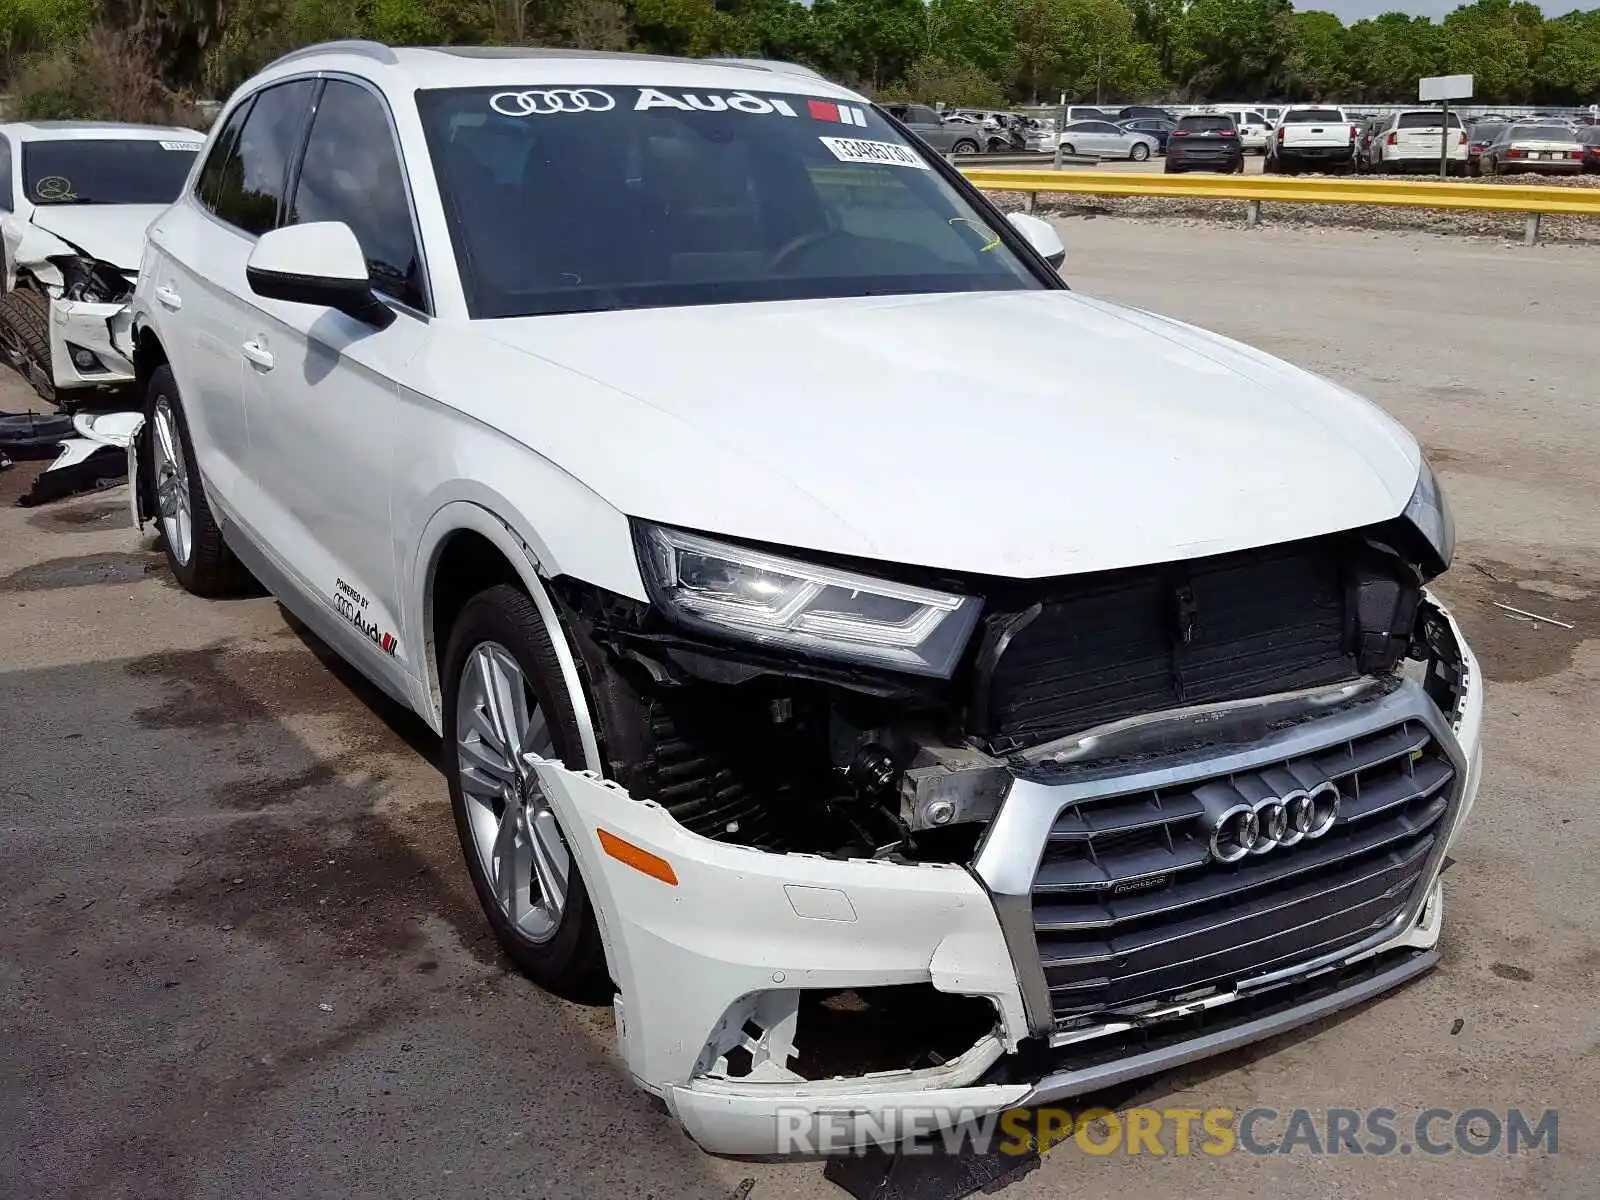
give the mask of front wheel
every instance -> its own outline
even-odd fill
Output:
[[[583,766],[578,721],[563,682],[551,636],[531,599],[515,586],[499,584],[470,599],[455,624],[442,667],[446,770],[455,821],[473,887],[499,944],[519,969],[546,990],[578,1001],[605,1003],[612,993],[597,922],[565,830],[524,755],[556,759],[575,769]]]
[[[1148,146],[1142,143],[1138,143],[1133,146],[1130,151],[1130,157],[1133,162],[1142,162],[1147,160],[1151,154]]]
[[[1071,144],[1063,143],[1060,148],[1063,155],[1075,155],[1076,153],[1075,147]]]
[[[976,142],[970,139],[963,139],[956,142],[952,148],[954,153],[961,154],[971,154],[978,153],[980,148]]]
[[[144,477],[145,495],[154,497],[157,519],[169,568],[179,583],[188,591],[204,597],[227,596],[247,589],[251,577],[226,545],[206,497],[187,420],[170,366],[162,366],[153,375],[147,393],[145,415],[147,430],[141,439],[140,470]]]

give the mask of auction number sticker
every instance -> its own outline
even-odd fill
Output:
[[[908,167],[931,171],[931,165],[905,146],[890,142],[832,137],[822,137],[818,139],[839,161]]]
[[[164,150],[173,151],[198,152],[204,143],[195,141],[175,141],[161,140],[158,145]]]

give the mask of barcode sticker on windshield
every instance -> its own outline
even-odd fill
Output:
[[[909,167],[931,171],[931,166],[907,147],[894,143],[879,141],[829,137],[818,138],[837,159],[843,162],[856,162]]]
[[[163,150],[198,152],[204,143],[196,141],[169,141],[163,140],[158,143]]]

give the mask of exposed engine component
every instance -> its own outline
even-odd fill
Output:
[[[1011,775],[1005,763],[975,748],[929,744],[922,746],[914,763],[901,777],[899,818],[909,830],[931,829],[991,820],[1010,787]]]
[[[1241,739],[1364,702],[1394,683],[1397,666],[1427,671],[1429,694],[1448,711],[1458,690],[1460,661],[1449,626],[1422,599],[1423,571],[1380,528],[1175,564],[1003,587],[991,593],[962,668],[946,684],[821,663],[766,648],[730,645],[664,624],[650,606],[566,583],[564,596],[607,683],[599,715],[608,756],[632,794],[661,803],[686,827],[707,837],[772,850],[921,861],[965,861],[1020,773],[1054,777],[1105,762]]]
[[[133,285],[117,267],[103,261],[80,255],[57,255],[47,260],[58,268],[62,277],[60,299],[93,303],[118,303],[126,301],[132,295]]]

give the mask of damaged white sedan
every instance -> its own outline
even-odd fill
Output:
[[[1435,964],[1444,862],[1478,790],[1482,681],[1458,627],[1425,586],[1450,565],[1453,527],[1433,474],[1406,430],[1343,388],[1220,336],[1068,291],[1051,226],[1001,214],[871,102],[796,68],[528,50],[424,50],[342,42],[280,59],[232,98],[182,199],[153,224],[132,311],[148,423],[137,453],[138,498],[186,587],[217,595],[251,572],[350,662],[439,731],[466,869],[509,958],[552,991],[613,1002],[625,1065],[707,1149],[770,1153],[825,1120],[834,1145],[882,1140],[929,1121],[1073,1096],[1283,1031],[1395,987]],[[1029,355],[974,361],[973,330],[1032,347]]]
[[[41,121],[0,125],[0,237],[4,253],[4,294],[0,296],[0,353],[43,397],[60,403],[135,381],[130,347],[124,340],[124,307],[132,291],[148,223],[177,197],[205,135],[187,128],[76,121]]]

